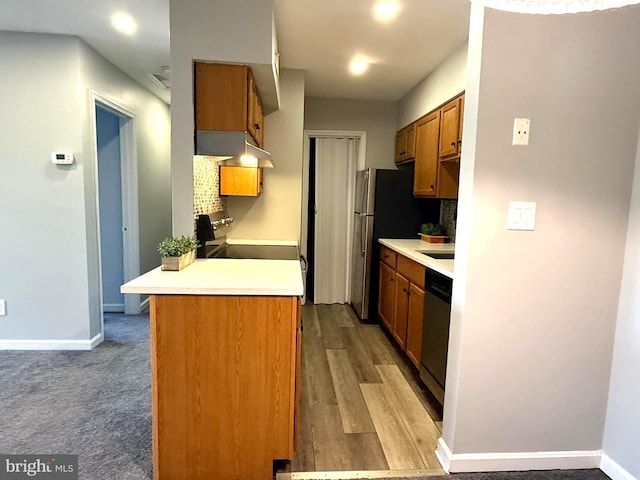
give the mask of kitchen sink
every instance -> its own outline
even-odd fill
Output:
[[[454,253],[452,252],[419,252],[421,253],[432,258],[437,259],[448,259],[453,260],[454,258]]]

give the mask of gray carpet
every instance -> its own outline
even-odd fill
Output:
[[[79,454],[80,479],[88,480],[152,480],[149,338],[149,316],[131,316],[105,314],[105,342],[92,352],[20,352],[0,351],[0,454]],[[447,477],[424,477],[429,480],[604,480],[609,478],[597,469],[571,471],[525,472],[458,474]]]
[[[105,320],[105,342],[92,352],[14,351],[0,351],[0,454],[78,454],[80,478],[90,480],[146,480],[152,478],[149,343],[149,316],[130,316],[107,314]]]
[[[406,479],[397,477],[386,479],[387,480],[427,480],[609,480],[609,477],[597,469],[592,469],[588,470],[564,470],[542,471],[516,472],[467,473],[455,474],[447,476],[436,476]]]

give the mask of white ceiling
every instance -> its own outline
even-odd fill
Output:
[[[470,4],[469,0],[400,0],[401,8],[399,15],[391,24],[381,24],[372,17],[372,10],[375,0],[274,0],[279,47],[282,67],[306,70],[306,95],[311,96],[364,99],[397,100],[462,44],[467,39]],[[171,100],[168,92],[160,89],[147,78],[146,73],[161,73],[161,66],[169,65],[169,0],[3,0],[0,15],[0,30],[77,35],[126,73],[167,102]],[[136,36],[127,37],[113,30],[109,22],[110,15],[117,11],[126,11],[137,19],[139,27]],[[354,54],[367,55],[372,61],[369,71],[359,77],[350,76],[346,67]]]

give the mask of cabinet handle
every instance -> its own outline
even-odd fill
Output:
[[[455,146],[456,144],[456,142],[451,142],[451,146]]]
[[[390,282],[394,282],[394,279],[392,278],[391,277]]]
[[[261,129],[260,128],[259,124],[254,124],[254,128],[257,130]]]

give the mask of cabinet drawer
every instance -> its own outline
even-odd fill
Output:
[[[398,254],[387,247],[383,246],[381,248],[381,261],[382,261],[394,269],[396,268]]]
[[[407,278],[413,283],[419,287],[424,288],[425,272],[425,267],[410,259],[401,255],[397,255],[397,266],[396,268],[398,272]]]

